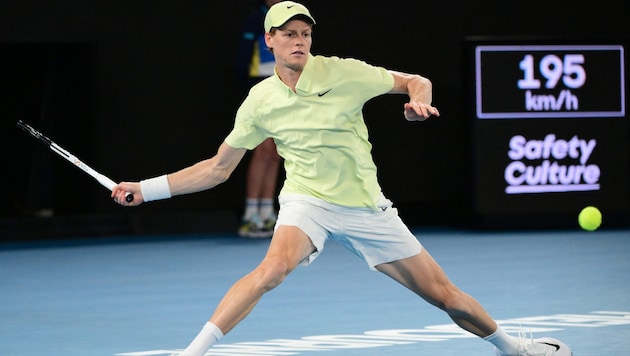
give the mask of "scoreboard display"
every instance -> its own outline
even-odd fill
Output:
[[[630,204],[629,173],[630,128],[626,111],[626,48],[623,42],[594,43],[574,41],[570,43],[550,40],[511,40],[495,38],[491,39],[468,39],[466,43],[466,69],[468,84],[468,98],[472,137],[473,210],[479,217],[574,216],[586,205],[597,205],[605,215],[613,216],[626,213]]]
[[[569,118],[592,117],[625,117],[624,58],[624,48],[620,45],[562,45],[524,45],[520,46],[500,45],[476,46],[475,51],[475,68],[477,117],[481,119],[504,118]]]

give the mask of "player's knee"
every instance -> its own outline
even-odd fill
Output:
[[[276,257],[266,257],[263,261],[257,268],[255,272],[257,275],[257,279],[264,292],[266,292],[276,287],[283,282],[285,278],[290,272],[289,266],[284,259]]]
[[[442,298],[438,305],[441,309],[445,311],[450,315],[462,315],[470,313],[469,301],[469,297],[467,294],[456,288],[448,288],[443,294]]]

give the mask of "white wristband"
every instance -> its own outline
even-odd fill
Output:
[[[153,178],[140,181],[143,199],[146,202],[157,200],[166,199],[171,198],[171,195],[167,176],[166,174],[161,176]]]

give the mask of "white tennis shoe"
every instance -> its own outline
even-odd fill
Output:
[[[523,333],[519,332],[518,343],[518,355],[508,355],[503,353],[495,347],[495,352],[497,356],[572,356],[573,354],[570,348],[565,344],[557,339],[545,337],[536,339],[526,337]]]

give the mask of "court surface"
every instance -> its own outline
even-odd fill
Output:
[[[186,346],[201,328],[224,293],[234,281],[255,267],[264,254],[269,240],[242,240],[235,235],[196,234],[181,236],[126,237],[0,245],[0,355],[126,355],[167,355]],[[630,352],[630,230],[495,232],[476,232],[418,229],[413,232],[440,263],[454,282],[478,299],[495,318],[511,332],[520,328],[534,332],[534,337],[547,336],[561,339],[571,346],[576,356],[626,355]],[[206,355],[326,355],[403,355],[460,356],[493,355],[490,344],[462,332],[441,312],[378,272],[369,271],[363,262],[333,242],[329,242],[320,257],[310,267],[300,267],[279,287],[266,295],[255,310]]]

